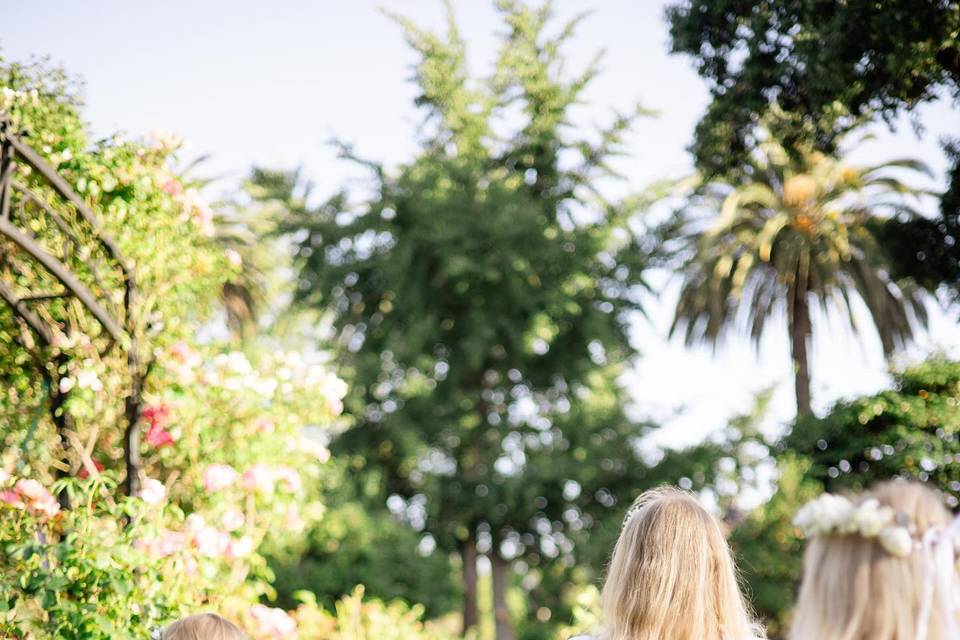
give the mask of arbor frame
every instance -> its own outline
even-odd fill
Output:
[[[33,357],[49,391],[49,414],[65,449],[73,432],[73,421],[65,406],[70,390],[61,390],[60,381],[68,357],[59,351],[65,337],[63,324],[44,308],[45,303],[59,299],[73,299],[101,327],[101,333],[87,336],[95,343],[101,356],[120,348],[126,357],[128,380],[124,408],[125,427],[123,444],[126,475],[124,490],[129,495],[138,495],[141,483],[140,439],[139,424],[143,387],[150,366],[140,352],[142,340],[135,318],[137,287],[134,267],[102,224],[99,217],[56,170],[15,132],[7,115],[0,111],[0,296],[22,328],[17,343]],[[39,268],[60,285],[60,290],[51,290],[41,282],[31,286],[18,285],[8,276],[16,271],[18,259]],[[30,222],[40,216],[53,224],[62,240],[59,252],[44,244],[31,230]],[[52,202],[16,178],[18,167],[39,177],[55,196]],[[91,287],[67,264],[67,260],[79,260],[97,285]],[[122,291],[104,285],[103,273],[112,272],[122,284]],[[68,475],[68,464],[58,470],[58,476]],[[68,499],[63,491],[59,500],[66,505]]]

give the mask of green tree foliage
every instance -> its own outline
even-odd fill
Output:
[[[347,502],[327,509],[321,522],[311,528],[301,543],[270,559],[270,565],[275,575],[278,603],[282,606],[294,608],[298,590],[310,590],[325,608],[333,610],[337,600],[362,584],[368,596],[388,600],[400,599],[422,605],[427,618],[436,618],[459,608],[461,597],[448,554],[439,550],[421,549],[421,536],[388,513],[372,510],[360,502]]]
[[[673,51],[693,56],[698,71],[709,83],[713,100],[697,128],[694,150],[698,166],[709,173],[735,172],[754,144],[755,125],[775,104],[788,114],[785,140],[813,139],[820,150],[832,151],[835,138],[863,118],[878,114],[891,121],[898,113],[947,94],[960,99],[960,8],[955,1],[895,0],[880,3],[857,0],[839,3],[812,3],[801,0],[684,0],[668,9]]]
[[[747,592],[754,610],[763,618],[770,638],[785,637],[788,615],[796,596],[796,583],[801,571],[803,544],[792,524],[793,515],[806,502],[820,494],[820,484],[807,476],[810,463],[791,454],[784,454],[778,462],[779,477],[774,496],[761,507],[756,509],[731,532],[730,540],[741,575],[748,587]]]
[[[960,138],[946,142],[945,150],[952,165],[949,171],[947,189],[940,200],[940,214],[938,218],[898,217],[875,225],[874,233],[890,257],[893,274],[897,279],[911,278],[930,291],[935,291],[942,286],[953,301],[960,301]]]
[[[562,25],[557,36],[549,29],[550,8],[499,2],[505,29],[492,76],[478,79],[467,73],[465,47],[451,16],[446,34],[434,34],[398,17],[417,56],[415,78],[425,119],[420,149],[413,160],[390,171],[371,163],[373,195],[356,204],[343,194],[315,207],[291,176],[260,172],[253,176],[253,194],[263,202],[281,203],[288,213],[279,227],[298,243],[296,305],[328,311],[353,388],[346,405],[357,423],[334,444],[366,478],[378,477],[381,496],[398,495],[409,523],[432,534],[443,549],[473,546],[478,536],[487,541],[498,570],[521,555],[535,561],[556,559],[569,552],[568,528],[592,526],[583,513],[597,503],[607,510],[624,500],[611,486],[645,468],[635,444],[647,429],[624,418],[617,375],[634,354],[625,334],[629,313],[637,311],[645,256],[626,223],[631,210],[604,200],[594,190],[595,181],[611,174],[609,166],[634,115],[617,116],[608,128],[591,134],[574,128],[570,115],[596,70],[593,66],[573,77],[565,74],[561,49],[576,24]]]
[[[853,311],[852,300],[863,300],[887,355],[912,339],[915,320],[925,324],[925,311],[917,290],[910,282],[893,283],[884,255],[870,229],[869,222],[896,214],[917,217],[907,196],[919,194],[895,177],[895,171],[926,172],[922,164],[904,159],[869,167],[857,167],[810,149],[791,155],[780,141],[768,136],[750,156],[744,178],[737,183],[709,182],[687,207],[688,225],[684,233],[689,257],[682,272],[683,282],[672,331],[681,330],[687,342],[707,341],[717,345],[728,332],[744,329],[758,343],[770,320],[785,311],[794,366],[798,416],[811,414],[808,348],[813,332],[812,309],[838,313],[848,318],[853,331],[859,330]]]
[[[960,363],[936,358],[896,374],[893,389],[852,401],[837,404],[830,413],[819,420],[802,423],[783,440],[783,448],[809,459],[812,464],[807,474],[831,492],[846,489],[860,490],[877,481],[895,477],[904,477],[932,483],[944,491],[954,504],[960,488],[960,468],[956,457],[960,452]]]

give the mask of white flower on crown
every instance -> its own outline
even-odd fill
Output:
[[[804,531],[805,535],[810,536],[820,535],[832,532],[840,532],[845,529],[855,508],[847,498],[830,494],[824,494],[818,498],[808,503],[798,511],[794,519],[794,524]]]
[[[909,555],[914,546],[912,538],[906,528],[902,527],[888,527],[879,532],[878,539],[880,543],[887,552],[893,555],[901,557]]]
[[[893,522],[894,518],[894,512],[888,507],[881,507],[879,503],[876,499],[871,498],[863,502],[855,511],[853,515],[853,519],[856,524],[854,531],[866,537],[874,537],[879,535],[883,529]]]
[[[895,524],[895,513],[890,507],[882,506],[876,499],[870,498],[857,505],[844,497],[831,494],[822,494],[821,496],[803,506],[797,513],[793,521],[794,525],[801,529],[806,537],[826,535],[856,535],[870,539],[876,538],[886,551],[893,555],[902,557],[910,554],[914,545],[909,529]]]

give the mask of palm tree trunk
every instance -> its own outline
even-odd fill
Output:
[[[477,572],[477,553],[475,541],[472,536],[460,545],[460,553],[462,561],[463,587],[463,635],[466,635],[469,630],[476,627],[478,623]]]
[[[494,549],[491,555],[491,562],[493,593],[493,599],[495,623],[495,640],[514,640],[515,635],[506,600],[506,594],[509,584],[509,563],[502,558],[498,550]]]
[[[797,418],[812,415],[808,347],[808,339],[812,333],[809,308],[806,291],[798,286],[795,290],[790,321],[790,330],[791,352],[795,378],[795,387],[797,410]]]

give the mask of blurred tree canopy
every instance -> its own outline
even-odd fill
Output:
[[[518,2],[498,2],[504,28],[492,75],[476,79],[467,72],[465,47],[451,13],[445,34],[433,33],[397,17],[418,57],[414,76],[424,117],[417,157],[394,169],[359,160],[346,145],[343,154],[371,169],[370,192],[358,199],[344,192],[317,206],[297,175],[256,170],[250,179],[250,194],[279,217],[278,230],[296,245],[296,308],[320,309],[329,319],[351,389],[346,405],[356,424],[336,439],[333,450],[351,461],[360,494],[389,502],[396,516],[433,539],[441,551],[459,551],[464,569],[465,627],[476,623],[474,561],[478,551],[491,557],[498,637],[512,637],[504,599],[512,562],[557,575],[577,565],[576,541],[587,543],[597,528],[617,532],[624,508],[643,487],[678,478],[687,470],[704,485],[722,453],[712,444],[683,453],[683,463],[656,469],[642,454],[640,442],[653,426],[628,419],[618,377],[636,354],[627,337],[628,320],[639,311],[649,250],[628,224],[639,200],[610,201],[597,192],[597,182],[615,176],[609,161],[621,153],[623,136],[641,110],[615,115],[608,127],[592,132],[576,127],[570,116],[596,72],[595,64],[576,74],[566,72],[562,50],[579,20],[553,26],[550,4],[534,8]]]
[[[431,33],[397,17],[419,58],[414,72],[425,117],[421,147],[416,159],[392,172],[371,163],[373,195],[356,205],[343,194],[312,208],[289,176],[258,172],[252,177],[253,193],[262,201],[282,202],[287,212],[280,228],[299,243],[297,305],[325,309],[331,316],[353,391],[346,404],[357,424],[338,439],[339,450],[352,457],[354,468],[380,477],[379,493],[403,498],[402,518],[432,535],[443,550],[459,549],[470,567],[481,528],[487,533],[498,586],[503,586],[507,564],[530,538],[549,556],[558,557],[567,543],[562,538],[563,469],[572,473],[598,465],[563,465],[564,456],[580,462],[607,450],[610,469],[625,472],[639,465],[628,444],[646,430],[624,419],[615,374],[634,354],[626,336],[627,313],[638,310],[644,257],[626,223],[629,212],[600,198],[592,187],[595,179],[611,173],[607,164],[636,114],[618,115],[607,129],[585,138],[570,124],[569,113],[596,71],[593,66],[575,76],[564,77],[560,47],[573,33],[575,21],[548,37],[549,7],[533,9],[519,3],[499,3],[506,30],[491,78],[474,79],[467,74],[465,48],[451,14],[446,35]],[[593,429],[577,424],[575,444],[563,428],[563,417],[584,403],[599,405],[612,420]],[[600,495],[610,508],[617,499],[601,485],[590,485],[577,495]],[[467,602],[464,625],[475,623],[475,607]],[[502,545],[512,535],[520,544]],[[506,607],[499,589],[497,608]],[[543,457],[550,465],[530,464]]]
[[[837,404],[830,413],[819,420],[800,423],[781,443],[782,450],[793,452],[810,460],[811,466],[806,475],[823,484],[828,492],[846,489],[860,490],[877,481],[897,477],[904,477],[932,483],[946,493],[955,507],[960,489],[960,464],[956,464],[960,453],[960,363],[935,358],[896,374],[893,388],[877,394]]]
[[[421,535],[398,522],[388,513],[369,509],[362,502],[352,501],[328,506],[322,522],[312,527],[301,543],[269,558],[274,573],[278,605],[291,609],[296,607],[298,590],[309,590],[315,594],[319,603],[331,611],[339,598],[362,584],[368,596],[389,601],[399,599],[422,605],[428,618],[436,618],[459,608],[461,595],[447,554],[418,551]]]
[[[874,233],[890,257],[890,264],[893,276],[898,279],[909,277],[930,291],[935,291],[942,286],[948,299],[960,303],[960,139],[954,139],[947,142],[944,147],[951,164],[949,172],[947,189],[941,197],[939,218],[897,217],[875,225]]]
[[[894,0],[881,3],[859,0],[837,3],[813,3],[802,0],[688,0],[672,6],[667,12],[673,51],[693,56],[698,73],[708,81],[713,99],[697,130],[693,149],[698,166],[710,174],[734,171],[752,146],[754,129],[760,118],[776,105],[788,116],[784,123],[792,133],[784,138],[811,139],[821,150],[830,150],[838,135],[877,113],[890,122],[899,112],[936,99],[944,93],[960,99],[960,8],[955,1]]]

